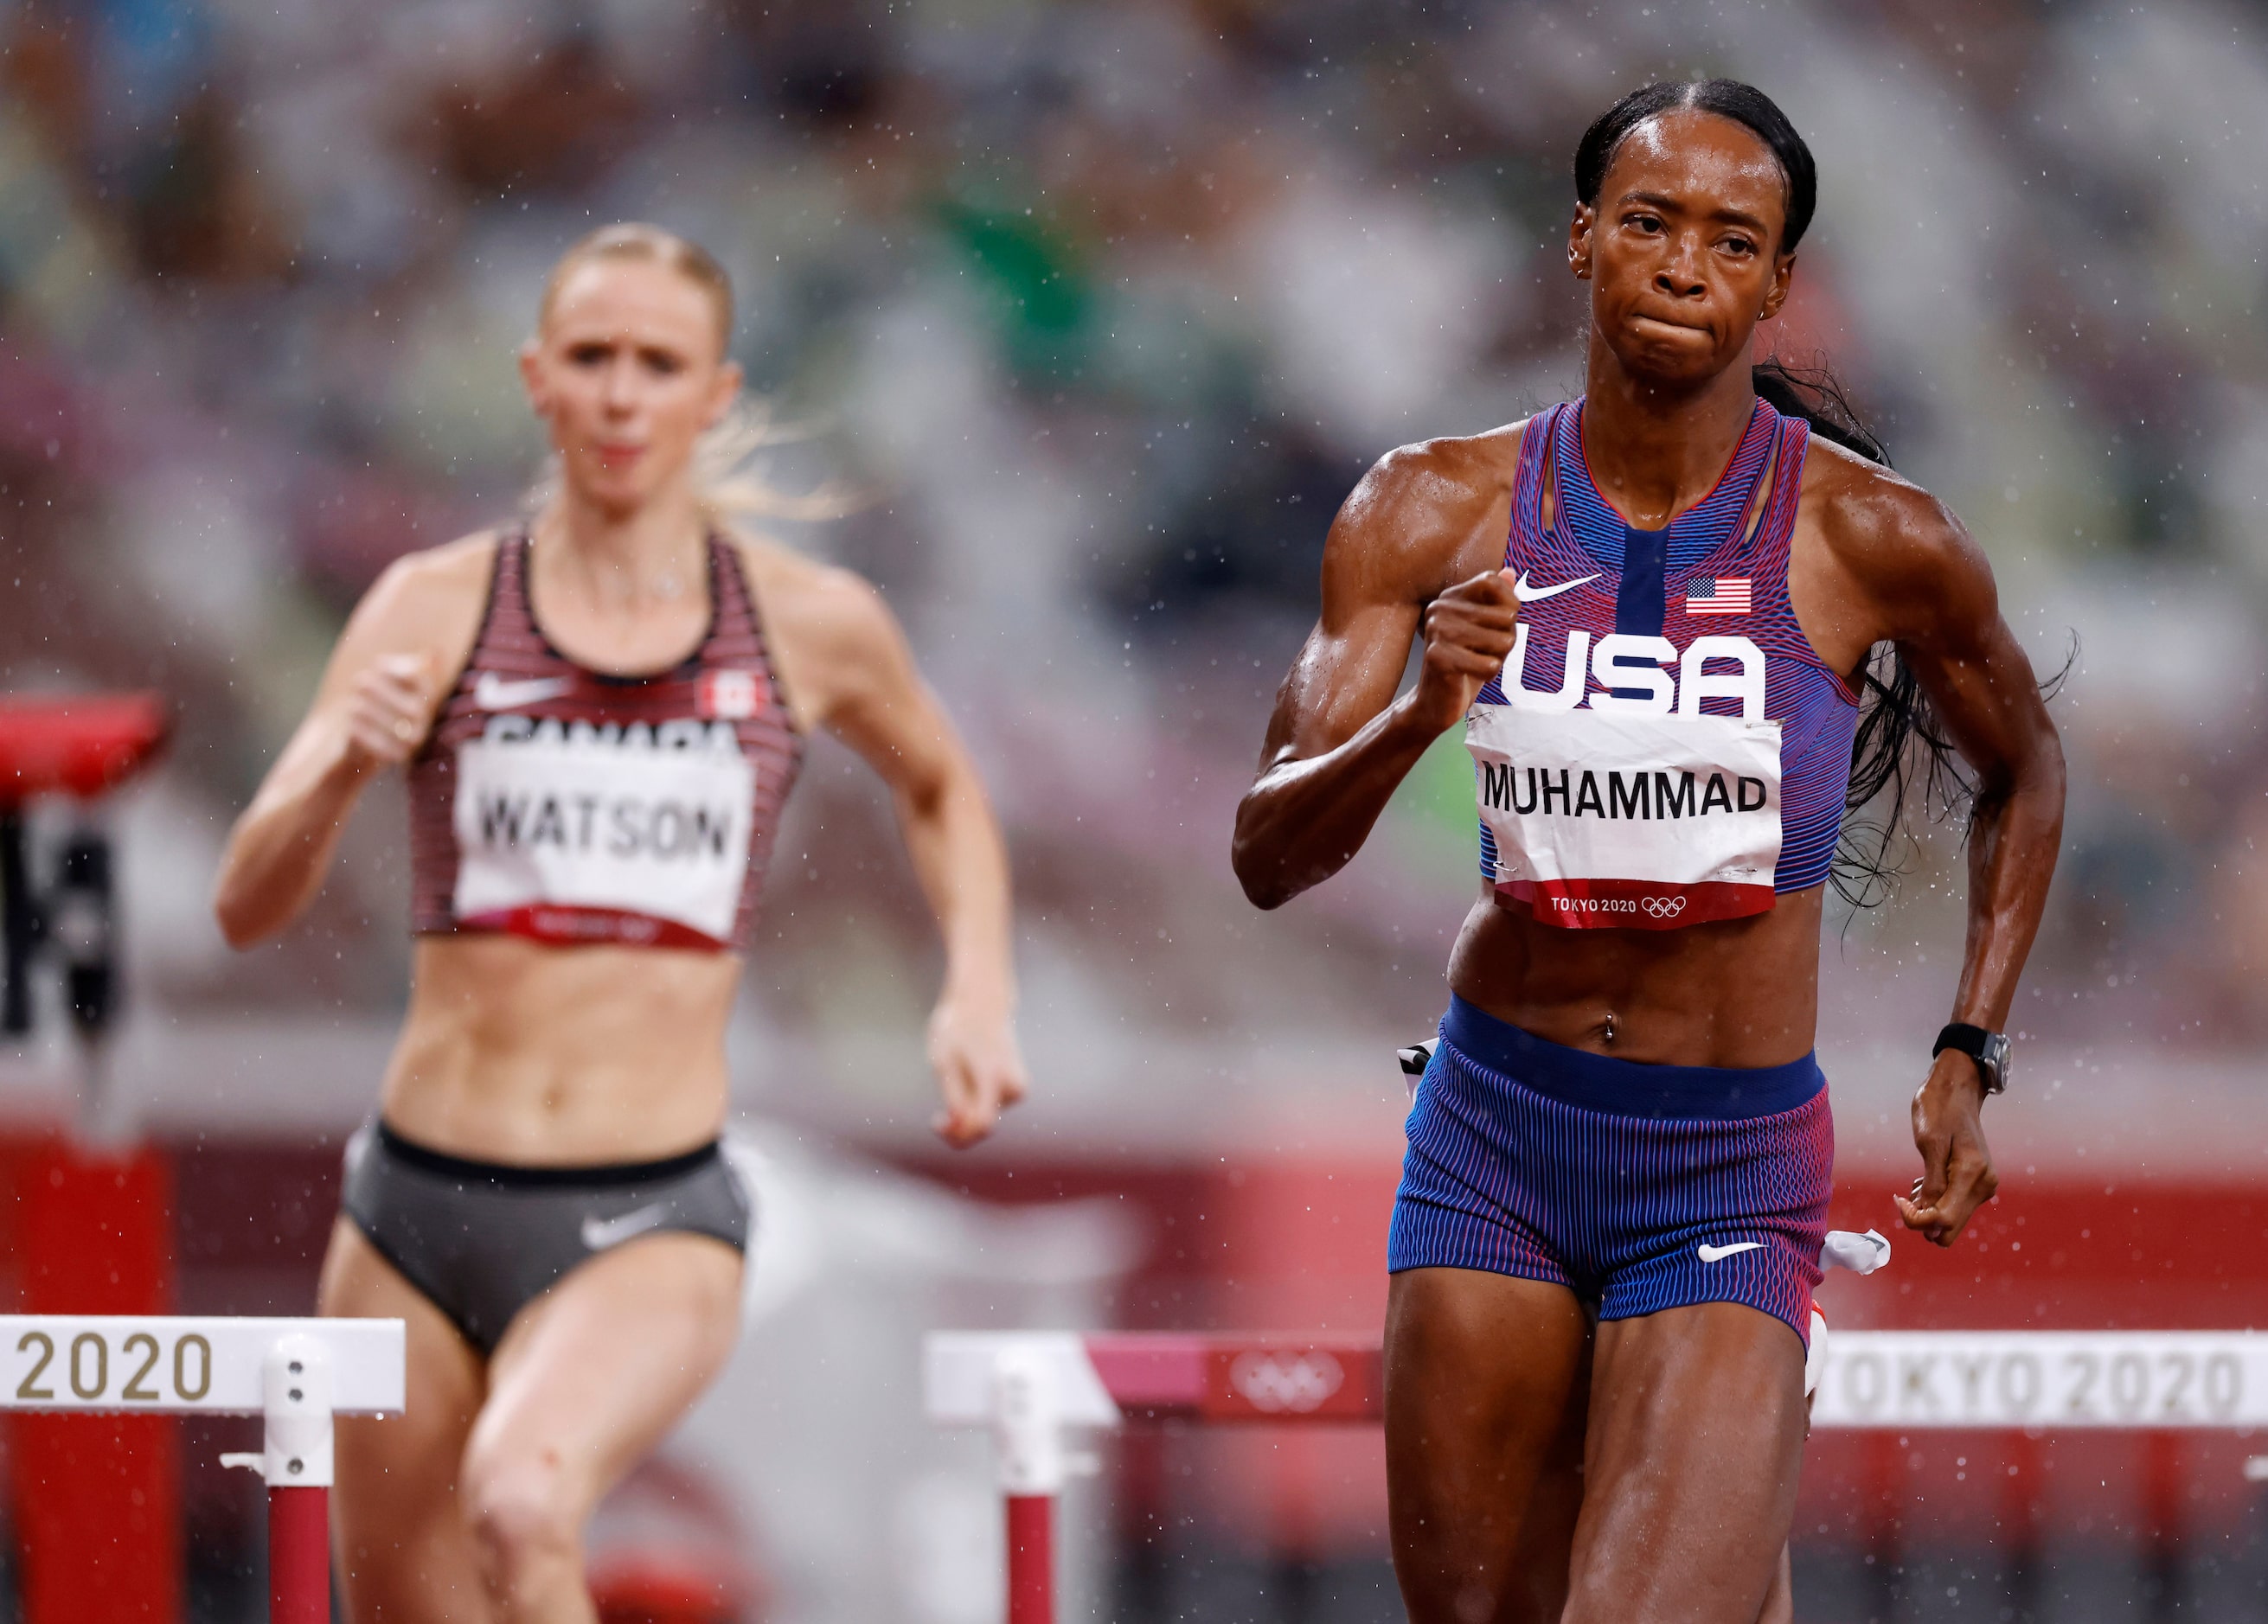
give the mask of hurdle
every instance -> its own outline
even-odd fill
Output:
[[[222,1464],[259,1471],[268,1488],[270,1624],[329,1624],[328,1495],[333,1479],[333,1417],[338,1414],[399,1415],[405,1407],[404,1324],[399,1319],[41,1315],[0,1315],[0,1407],[17,1411],[260,1415],[266,1422],[261,1452],[223,1454]]]
[[[1116,1429],[1130,1420],[1181,1420],[1208,1424],[1366,1424],[1383,1419],[1382,1350],[1377,1339],[1141,1333],[935,1332],[924,1339],[924,1407],[934,1425],[991,1429],[1006,1513],[1007,1624],[1054,1624],[1053,1506],[1071,1474],[1096,1470],[1094,1459],[1075,1447],[1080,1434]],[[1815,1429],[2146,1429],[2150,1431],[2268,1428],[2268,1332],[1837,1331],[1828,1336],[1811,1420]]]

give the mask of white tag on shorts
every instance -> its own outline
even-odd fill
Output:
[[[505,920],[548,907],[600,910],[663,922],[724,945],[731,940],[748,864],[755,767],[740,751],[728,724],[693,721],[608,729],[498,718],[485,737],[466,741],[456,753],[453,819],[460,855],[453,911],[467,924]]]

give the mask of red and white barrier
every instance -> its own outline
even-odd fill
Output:
[[[1127,1419],[1187,1418],[1207,1422],[1359,1422],[1376,1420],[1381,1413],[1381,1354],[1377,1342],[1360,1339],[1231,1337],[1164,1334],[944,1333],[925,1339],[925,1411],[936,1425],[990,1428],[994,1434],[1007,1516],[1008,1624],[1053,1624],[1053,1505],[1071,1474],[1094,1470],[1094,1459],[1073,1449],[1076,1430],[1115,1429]]]
[[[223,1463],[258,1470],[269,1487],[270,1624],[328,1624],[330,1618],[328,1492],[333,1480],[333,1418],[337,1414],[398,1415],[405,1408],[404,1326],[401,1320],[52,1315],[0,1315],[0,1408],[53,1412],[258,1414],[266,1421],[261,1453],[223,1456]]]
[[[158,1314],[171,1307],[172,1193],[165,1163],[148,1144],[132,1145],[131,1123],[102,1083],[101,1045],[122,1008],[112,841],[86,807],[143,768],[163,742],[169,724],[161,695],[0,694],[0,1047],[31,1036],[38,1007],[35,971],[51,963],[77,1047],[77,1132],[47,1146],[13,1187],[22,1309]],[[172,1429],[162,1423],[80,1418],[11,1429],[6,1491],[16,1539],[21,1607],[26,1624],[73,1624],[93,1616],[170,1620],[180,1612],[180,1554],[175,1540],[179,1479]],[[33,839],[29,807],[43,797],[76,800],[69,832],[43,852]],[[106,1471],[76,1470],[81,1451],[109,1451]]]
[[[1008,1510],[1008,1624],[1052,1624],[1052,1504],[1071,1473],[1092,1466],[1071,1447],[1078,1429],[1113,1429],[1130,1419],[1179,1418],[1209,1423],[1366,1423],[1383,1415],[1382,1356],[1376,1340],[1300,1336],[957,1332],[932,1334],[924,1346],[924,1406],[933,1423],[993,1429]],[[2268,1427],[2268,1334],[2241,1332],[2016,1332],[1835,1331],[1826,1339],[1812,1422],[1816,1429],[2235,1429]]]

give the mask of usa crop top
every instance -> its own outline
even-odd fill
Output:
[[[1531,908],[1537,920],[1563,926],[1666,929],[1766,911],[1779,894],[1815,887],[1825,878],[1842,828],[1858,710],[1855,693],[1818,658],[1790,605],[1786,579],[1809,426],[1761,400],[1714,491],[1660,531],[1631,527],[1596,490],[1586,467],[1580,400],[1538,415],[1522,438],[1506,560],[1521,604],[1514,649],[1501,676],[1484,686],[1467,720],[1467,744],[1475,758],[1483,871],[1503,900]]]

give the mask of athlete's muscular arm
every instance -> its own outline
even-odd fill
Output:
[[[406,761],[429,730],[444,681],[460,666],[475,636],[493,552],[491,539],[479,536],[396,561],[357,606],[332,655],[312,706],[232,829],[215,886],[214,911],[225,937],[235,947],[248,947],[286,927],[313,898],[331,862],[348,814],[371,776]]]
[[[1002,1110],[1024,1097],[1028,1083],[1015,1034],[1011,884],[1004,843],[977,770],[943,709],[916,669],[899,626],[873,588],[859,577],[768,547],[744,546],[776,636],[783,684],[802,726],[825,725],[868,761],[889,787],[911,860],[943,934],[947,962],[945,983],[928,1025],[928,1054],[945,1099],[935,1129],[951,1144],[966,1148],[991,1132]]]
[[[1978,783],[1969,834],[1968,926],[1962,967],[1949,1018],[1999,1032],[2007,1024],[2019,977],[2039,924],[2060,842],[2066,778],[2061,749],[2029,660],[1999,611],[1995,585],[1986,560],[1955,518],[1928,495],[1875,470],[1863,470],[1825,504],[1827,553],[1848,578],[1875,635],[1893,641],[1934,706]],[[1950,1245],[1998,1185],[1981,1127],[1982,1079],[1971,1060],[1950,1049],[1937,1057],[1912,1104],[1913,1130],[1925,1170],[1912,1197],[1896,1201],[1904,1224],[1941,1245]]]
[[[1439,734],[1462,720],[1483,683],[1501,668],[1513,644],[1518,604],[1501,564],[1519,429],[1468,439],[1434,442],[1391,452],[1366,475],[1336,517],[1325,545],[1321,618],[1280,690],[1266,737],[1258,775],[1239,805],[1231,860],[1248,899],[1270,909],[1336,873],[1358,851],[1399,783]],[[1395,691],[1422,619],[1425,649],[1418,682],[1397,699]]]

